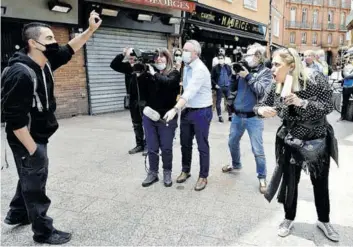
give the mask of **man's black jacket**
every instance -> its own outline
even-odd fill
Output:
[[[222,65],[219,64],[215,65],[217,66],[214,66],[211,72],[211,76],[212,88],[213,90],[216,89],[216,84],[217,86],[218,82],[220,76]],[[232,72],[231,66],[227,64],[225,64],[222,66],[225,66],[227,72],[227,76],[228,75],[230,79],[231,78]],[[229,83],[230,85],[230,80]]]
[[[3,117],[6,123],[6,131],[8,135],[8,140],[19,143],[19,141],[12,131],[28,126],[31,135],[35,142],[43,144],[47,143],[49,138],[58,128],[58,123],[54,114],[56,107],[56,100],[54,96],[54,82],[50,72],[47,66],[43,68],[46,80],[46,87],[44,84],[41,67],[28,56],[23,48],[14,54],[9,61],[10,68],[7,72],[3,79],[2,84],[3,89],[2,93]],[[53,71],[70,61],[74,52],[70,45],[60,46],[59,51],[55,57],[50,59],[49,62]],[[36,107],[32,107],[34,86],[33,81],[28,71],[22,66],[18,64],[14,65],[19,62],[25,64],[31,68],[36,73],[37,79],[37,92],[43,106],[43,112],[39,112]]]

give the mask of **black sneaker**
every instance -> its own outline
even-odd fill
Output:
[[[140,146],[136,146],[136,147],[130,150],[129,153],[130,154],[135,154],[141,152],[145,151],[144,150],[144,147]]]
[[[70,241],[72,236],[71,233],[68,233],[57,230],[54,230],[50,236],[45,238],[46,237],[38,236],[33,236],[33,240],[38,243],[45,243],[53,245],[60,245],[66,243]]]
[[[223,117],[220,116],[219,118],[219,122],[223,123],[224,122]]]
[[[18,218],[6,216],[5,220],[4,218],[4,223],[5,223],[9,225],[18,225],[18,224],[22,225],[26,225],[30,224],[30,222],[27,216]]]
[[[228,118],[229,123],[230,122],[232,121],[232,117],[230,115]]]

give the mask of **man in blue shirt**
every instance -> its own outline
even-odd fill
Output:
[[[349,101],[350,98],[353,93],[353,65],[350,63],[346,65],[342,71],[343,82],[342,86],[343,86],[342,94],[342,98],[341,117],[339,120],[340,121],[345,120],[349,120],[351,119],[347,119],[347,113]]]
[[[232,70],[230,66],[231,65],[225,64],[225,57],[223,54],[219,54],[218,58],[218,62],[220,62],[215,66],[213,67],[211,75],[212,85],[212,89],[216,91],[216,107],[217,113],[219,120],[219,122],[224,122],[221,111],[221,104],[222,98],[224,95],[225,101],[228,99],[229,95],[229,86],[232,74]],[[232,113],[228,112],[228,117],[230,121],[231,119],[231,114]]]
[[[200,44],[196,40],[191,40],[186,42],[183,48],[183,53],[182,57],[185,64],[184,71],[183,85],[184,91],[174,108],[167,112],[164,117],[167,122],[173,119],[180,110],[185,107],[181,114],[180,135],[181,139],[182,163],[182,172],[178,177],[176,183],[184,183],[190,176],[191,163],[192,159],[192,148],[194,136],[196,136],[200,158],[200,167],[199,178],[195,186],[196,191],[203,190],[207,184],[207,178],[209,174],[210,158],[210,151],[208,139],[210,125],[212,118],[212,100],[211,77],[210,73],[204,63],[200,60],[201,50]]]
[[[229,145],[232,158],[232,164],[224,166],[222,169],[223,172],[229,172],[235,169],[241,169],[242,165],[240,161],[240,141],[246,129],[247,130],[250,138],[253,153],[255,157],[256,164],[259,182],[259,188],[261,193],[265,193],[267,185],[266,184],[266,162],[263,144],[263,136],[264,124],[263,119],[258,118],[253,111],[254,106],[262,99],[265,93],[265,89],[272,83],[272,75],[271,70],[264,65],[266,48],[256,44],[249,47],[247,54],[244,57],[251,71],[248,71],[245,67],[237,74],[235,79],[231,84],[230,88],[231,92],[237,91],[236,97],[233,105],[235,115],[233,116],[230,130]]]

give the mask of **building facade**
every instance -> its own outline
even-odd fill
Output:
[[[346,34],[347,30],[346,25],[346,19],[349,14],[351,7],[351,0],[286,0],[285,15],[285,26],[284,45],[288,47],[294,47],[299,53],[303,53],[306,50],[312,50],[325,49],[327,61],[330,65],[335,65],[342,51],[346,49],[348,44]]]
[[[283,0],[272,0],[272,21],[271,19],[272,25],[272,40],[273,48],[275,49],[283,46],[284,42],[284,36],[285,18],[284,14],[285,8],[285,1]]]

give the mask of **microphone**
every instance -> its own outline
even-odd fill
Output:
[[[146,106],[143,111],[143,114],[147,117],[153,121],[158,122],[162,122],[162,123],[167,125],[168,127],[168,123],[163,119],[162,120],[159,113],[148,106]]]

